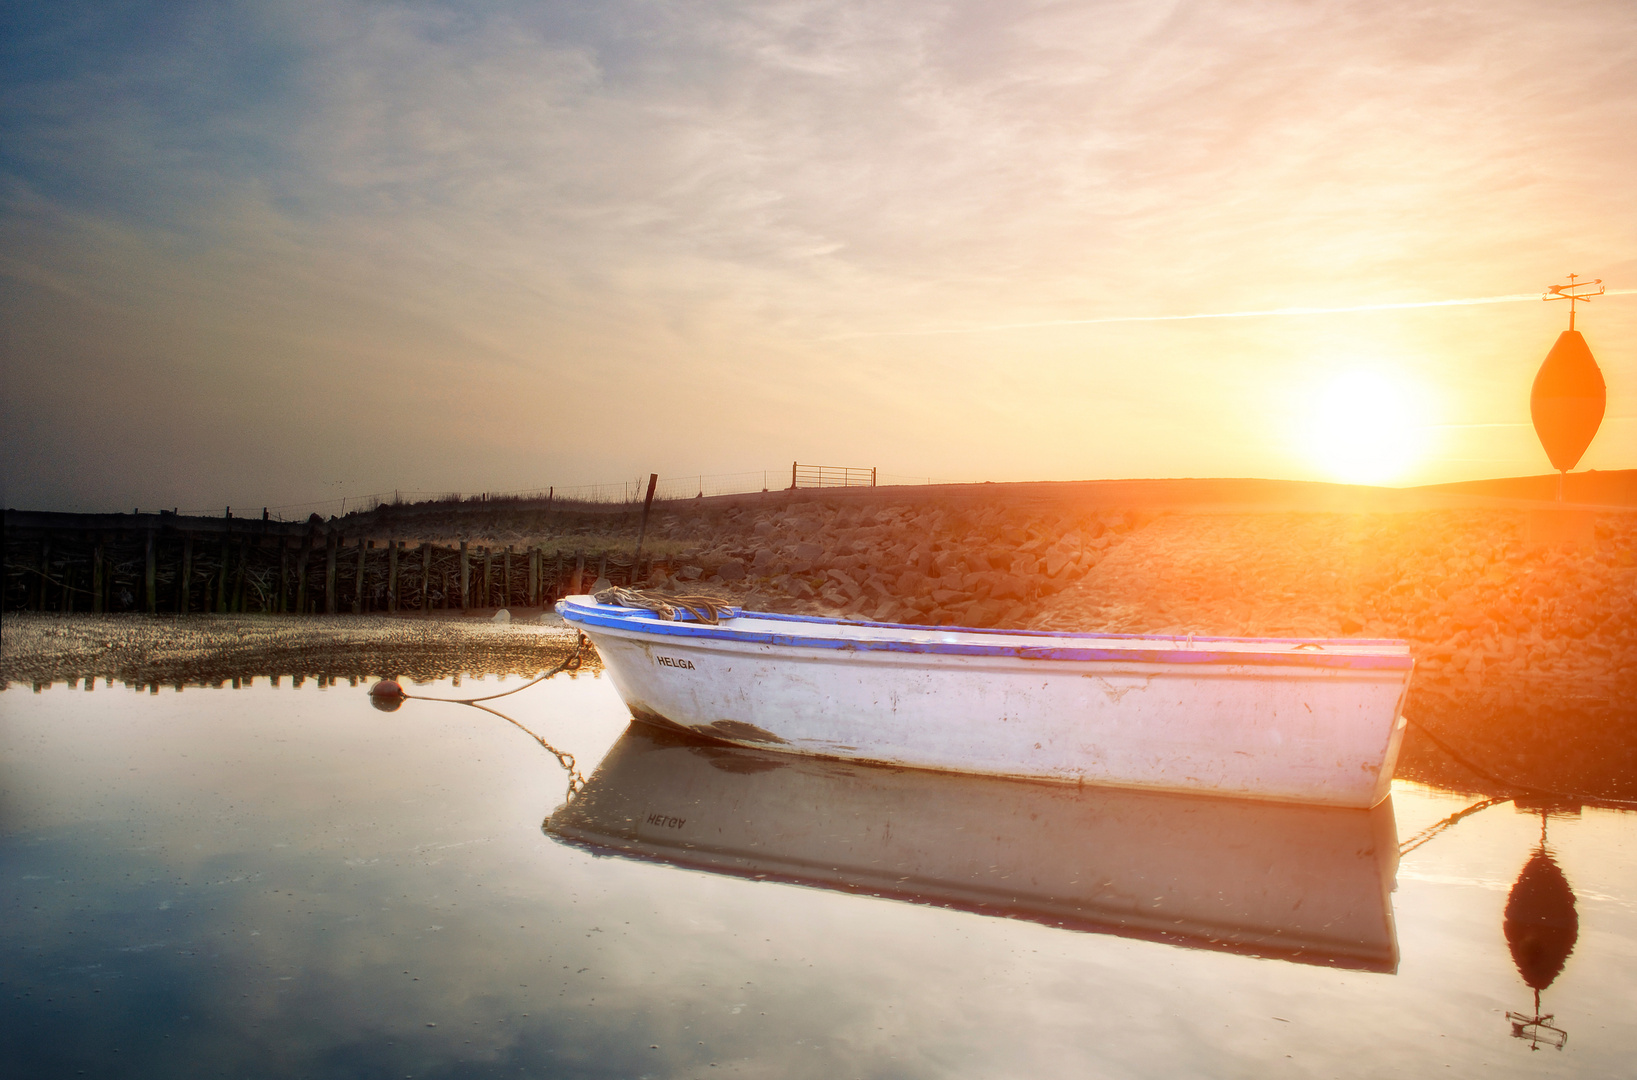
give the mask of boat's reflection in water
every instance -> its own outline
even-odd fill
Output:
[[[596,851],[730,875],[888,897],[1092,932],[1325,965],[1392,973],[1399,957],[1390,901],[1399,853],[1390,799],[1371,810],[1300,806],[1106,788],[1082,788],[854,764],[694,742],[636,722],[617,742],[578,794],[546,820],[545,829],[561,841]]]

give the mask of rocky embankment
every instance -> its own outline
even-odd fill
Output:
[[[1414,646],[1420,682],[1492,704],[1515,682],[1544,679],[1574,681],[1573,698],[1608,703],[1637,698],[1637,514],[1611,512],[1596,523],[1596,551],[1528,547],[1523,512],[1442,510],[1392,513],[1229,513],[990,506],[836,505],[813,502],[787,507],[743,507],[710,517],[663,519],[656,530],[684,551],[647,585],[677,591],[703,588],[759,607],[889,621],[992,627],[1190,635],[1405,638]]]
[[[657,533],[681,546],[683,554],[647,584],[681,590],[702,586],[771,610],[831,614],[872,620],[988,627],[1026,625],[1045,611],[1051,599],[1078,581],[1146,519],[1142,515],[1120,511],[1029,510],[1004,506],[952,507],[935,505],[801,502],[788,507],[730,509],[720,516],[663,519]]]

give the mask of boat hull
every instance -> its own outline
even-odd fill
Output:
[[[666,622],[572,597],[558,608],[595,643],[614,684],[636,719],[736,745],[935,770],[1074,783],[1096,783],[1351,807],[1371,807],[1386,796],[1404,727],[1400,712],[1408,686],[1409,660],[1332,651],[1297,652],[1310,643],[1282,642],[1255,649],[1167,638],[1082,639],[920,628],[844,624],[745,614],[714,627]]]

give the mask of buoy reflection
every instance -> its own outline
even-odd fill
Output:
[[[1519,974],[1534,993],[1533,1013],[1507,1012],[1513,1037],[1529,1040],[1532,1051],[1544,1044],[1561,1050],[1567,1039],[1567,1031],[1552,1024],[1553,1014],[1541,1014],[1541,994],[1555,981],[1575,947],[1578,935],[1578,916],[1575,896],[1567,879],[1546,845],[1547,814],[1543,809],[1539,844],[1526,862],[1509,895],[1503,917],[1503,931]]]

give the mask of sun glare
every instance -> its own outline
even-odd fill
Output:
[[[1337,376],[1319,390],[1310,418],[1309,441],[1317,466],[1335,480],[1350,483],[1381,484],[1398,480],[1421,460],[1426,448],[1425,401],[1415,387],[1403,378],[1375,370],[1354,370]]]

